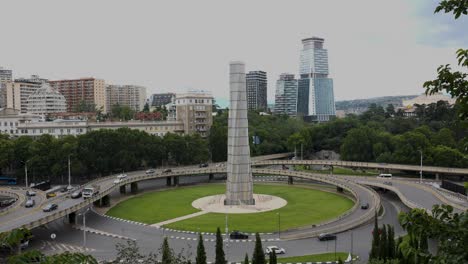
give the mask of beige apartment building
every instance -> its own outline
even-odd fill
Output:
[[[83,101],[89,104],[94,104],[98,110],[99,109],[102,108],[105,114],[108,110],[106,104],[106,92],[105,81],[101,79],[91,78],[79,78],[81,79],[66,80],[62,80],[50,81],[49,83],[51,87],[58,91],[65,97],[67,104],[67,112],[74,112],[78,105]]]
[[[110,112],[113,105],[119,104],[120,105],[124,105],[128,106],[135,111],[142,111],[146,102],[146,88],[141,86],[131,85],[106,85],[106,109]]]
[[[194,92],[190,92],[182,94],[177,94],[175,100],[175,114],[171,117],[176,119],[174,120],[182,121],[184,124],[184,133],[186,134],[199,133],[202,137],[206,137],[208,134],[212,124],[212,113],[213,97],[210,93],[202,91],[198,91]]]
[[[6,108],[20,110],[21,113],[27,113],[27,101],[30,95],[34,94],[38,89],[40,89],[43,83],[39,80],[27,79],[17,79],[13,82],[6,82]]]

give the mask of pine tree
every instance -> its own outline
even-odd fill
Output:
[[[224,255],[223,245],[223,241],[221,233],[219,226],[217,229],[216,236],[216,249],[215,264],[226,264],[225,253]]]
[[[207,264],[206,257],[205,246],[204,248],[203,238],[200,232],[199,236],[199,240],[197,248],[196,263],[197,264]]]
[[[275,251],[271,251],[269,255],[269,264],[277,264],[277,257]]]
[[[165,237],[163,243],[161,250],[162,252],[162,264],[170,264],[172,261],[172,253],[168,243],[167,237]]]
[[[244,264],[249,264],[249,260],[247,252],[245,255]]]
[[[338,259],[338,264],[344,264],[343,260],[342,260],[340,256]]]
[[[387,236],[387,232],[385,224],[384,226],[383,224],[380,237],[379,258],[382,259],[387,259],[388,246]]]
[[[387,255],[388,259],[392,259],[395,258],[395,253],[396,251],[395,246],[395,242],[394,229],[392,226],[388,225],[387,230],[388,234],[387,237],[388,243],[387,241],[388,250]]]
[[[256,239],[255,246],[252,259],[252,264],[266,264],[265,254],[264,253],[261,240],[259,233],[256,233]]]
[[[369,259],[378,259],[379,255],[380,241],[379,233],[378,222],[377,212],[375,213],[374,224],[374,228],[372,232],[373,236],[371,250],[369,257]]]

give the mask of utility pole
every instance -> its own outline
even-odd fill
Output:
[[[303,160],[303,144],[301,141],[301,160]]]
[[[71,168],[70,163],[71,165],[70,159],[70,155],[68,155],[68,185],[67,189],[71,190],[72,189],[71,182]]]
[[[279,212],[277,213],[278,217],[278,238],[280,239],[281,230],[280,226],[281,228],[281,221],[280,214]]]
[[[28,170],[27,166],[27,162],[28,161],[24,162],[25,166],[25,183],[26,187],[30,187],[28,185],[28,173],[27,175]]]
[[[420,184],[422,184],[422,177],[423,171],[422,173],[423,159],[423,153],[421,149],[419,151],[421,155],[420,156]]]
[[[353,263],[353,233],[351,230],[351,253],[350,251],[351,257],[351,263]]]

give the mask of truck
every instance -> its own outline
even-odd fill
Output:
[[[93,197],[99,193],[100,187],[99,185],[91,185],[93,186],[88,186],[83,189],[82,194],[82,195],[84,199]]]

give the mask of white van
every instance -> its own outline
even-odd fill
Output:
[[[392,179],[392,174],[380,174],[380,175],[376,177],[380,178],[387,179]]]

